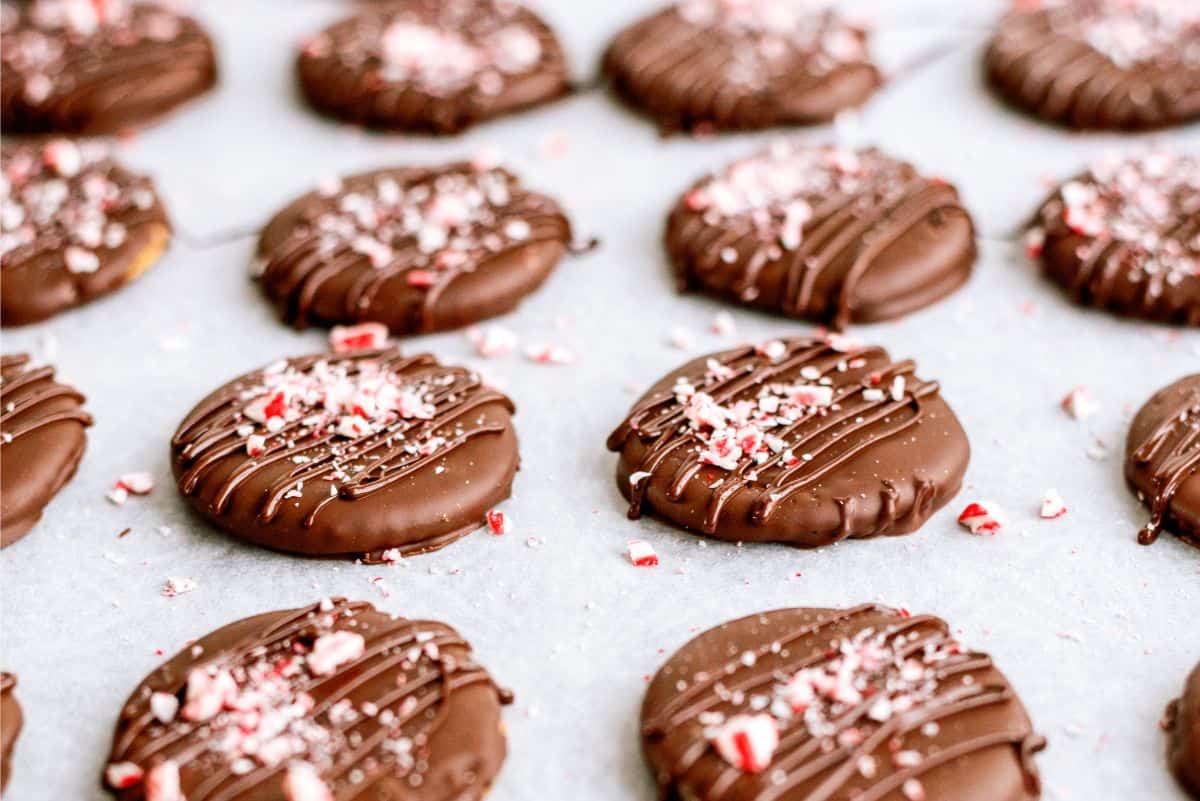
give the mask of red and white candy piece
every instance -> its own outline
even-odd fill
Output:
[[[504,512],[497,510],[487,511],[486,518],[487,525],[492,534],[498,536],[511,532],[511,522]]]
[[[235,701],[239,691],[236,683],[229,671],[222,669],[211,672],[205,668],[194,668],[189,672],[187,682],[186,702],[181,713],[183,719],[195,722],[201,722],[209,720],[216,716],[221,710]]]
[[[518,338],[516,334],[508,329],[498,325],[492,325],[485,328],[471,327],[466,331],[466,335],[478,354],[485,358],[493,358],[505,356],[515,348],[518,343]]]
[[[120,762],[118,763],[111,763],[105,768],[104,779],[108,787],[119,790],[135,787],[142,783],[145,774],[141,767],[131,762]]]
[[[1007,519],[1002,509],[996,504],[990,501],[972,502],[959,514],[958,523],[968,529],[973,534],[995,533],[1006,525]]]
[[[1068,509],[1066,504],[1060,493],[1055,488],[1050,488],[1046,492],[1043,498],[1040,509],[1040,517],[1044,519],[1056,519],[1062,517],[1067,513]]]
[[[179,767],[174,761],[168,760],[158,764],[145,775],[145,801],[187,801],[181,789]]]
[[[1066,413],[1076,420],[1084,420],[1095,414],[1100,408],[1095,398],[1087,387],[1081,385],[1073,387],[1061,402],[1061,406]]]
[[[324,781],[314,766],[305,762],[294,762],[289,764],[282,783],[283,794],[288,801],[334,801],[334,796],[330,788]]]
[[[562,346],[544,345],[539,344],[526,348],[525,355],[529,360],[539,364],[562,365],[569,365],[575,363],[576,359],[575,354],[570,350]]]
[[[191,592],[196,589],[197,585],[195,581],[188,577],[168,577],[165,581],[161,589],[161,594],[165,597],[169,598],[174,597]]]
[[[779,733],[774,719],[768,714],[736,715],[719,727],[710,738],[714,748],[720,756],[737,769],[746,773],[759,773],[767,768],[779,743]]]
[[[43,149],[43,160],[46,166],[50,167],[62,177],[69,178],[78,174],[83,165],[82,153],[78,145],[68,140],[62,139],[57,139],[46,143]]]
[[[351,326],[334,326],[329,335],[330,347],[334,353],[342,354],[362,350],[377,350],[386,346],[389,334],[387,327],[381,323],[371,322],[366,322]]]
[[[629,560],[634,566],[641,567],[648,567],[657,566],[659,562],[658,556],[653,548],[649,543],[642,540],[630,540],[627,544],[627,553]]]
[[[318,676],[331,674],[340,666],[359,658],[365,650],[365,641],[361,634],[345,631],[335,631],[321,636],[314,642],[312,651],[306,659],[310,672]]]

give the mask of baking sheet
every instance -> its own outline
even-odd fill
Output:
[[[217,37],[224,76],[219,91],[121,146],[124,159],[155,174],[181,232],[163,263],[112,297],[38,326],[3,332],[3,348],[45,354],[86,393],[96,420],[81,469],[28,538],[0,553],[0,664],[18,674],[26,720],[6,801],[106,800],[98,779],[121,702],[143,676],[187,641],[236,618],[337,594],[368,600],[391,612],[444,619],[471,639],[481,660],[518,698],[506,714],[511,753],[492,795],[495,801],[655,799],[639,754],[637,715],[645,682],[670,652],[703,628],[756,611],[791,605],[840,606],[875,600],[945,616],[969,645],[989,651],[1017,687],[1050,748],[1039,760],[1049,799],[1183,799],[1165,770],[1159,717],[1200,655],[1200,555],[1169,536],[1148,549],[1133,540],[1146,514],[1122,485],[1120,453],[1129,416],[1156,388],[1200,367],[1200,334],[1124,321],[1070,306],[1028,266],[1010,235],[1044,195],[1043,177],[1069,175],[1094,154],[1155,139],[1200,149],[1198,126],[1146,137],[1072,135],[1006,111],[980,84],[978,62],[989,19],[1005,4],[943,0],[853,4],[879,27],[875,49],[895,80],[853,119],[796,133],[807,140],[878,144],[958,183],[981,229],[979,266],[968,286],[930,310],[852,333],[919,362],[921,376],[937,378],[970,435],[974,452],[964,493],[915,535],[804,551],[773,545],[741,548],[684,535],[652,520],[628,521],[603,441],[634,399],[629,382],[645,385],[692,356],[739,341],[804,332],[805,324],[732,308],[737,337],[708,333],[718,302],[676,294],[658,241],[665,212],[693,178],[755,148],[768,134],[666,140],[599,90],[450,139],[369,135],[314,117],[295,98],[291,68],[296,41],[346,10],[347,3],[209,0],[195,8]],[[324,334],[285,329],[246,277],[255,226],[322,175],[394,163],[432,162],[473,155],[485,147],[498,149],[532,186],[552,192],[568,207],[580,236],[603,240],[598,251],[566,261],[543,289],[501,322],[528,344],[553,343],[576,350],[576,366],[535,366],[519,356],[481,362],[461,332],[423,337],[405,345],[479,367],[517,400],[523,465],[506,510],[516,527],[503,538],[478,533],[440,552],[387,568],[289,557],[238,544],[190,516],[169,479],[168,439],[194,402],[228,379],[278,357],[321,349]],[[656,5],[650,0],[545,0],[539,6],[560,32],[586,85],[611,33]],[[953,522],[959,507],[985,497],[1006,506],[1014,524],[996,537],[972,537]],[[144,468],[159,479],[154,493],[116,508],[103,497],[120,473]],[[1065,417],[1057,402],[1075,383],[1089,385],[1104,407],[1086,424]],[[634,569],[623,557],[626,540],[650,540],[662,559],[656,569]],[[1036,507],[1048,487],[1060,489],[1071,509],[1062,521],[1038,521]],[[199,588],[170,600],[158,592],[167,576],[191,576]],[[676,327],[693,335],[686,352],[667,342]],[[1088,458],[1098,442],[1110,450],[1106,460]]]

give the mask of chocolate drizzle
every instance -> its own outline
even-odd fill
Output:
[[[508,171],[459,163],[437,168],[402,168],[376,171],[348,178],[333,190],[305,195],[279,214],[266,227],[259,245],[264,290],[276,300],[284,319],[301,328],[309,322],[331,323],[370,320],[386,323],[393,333],[434,331],[458,326],[510,309],[548,274],[571,240],[570,225],[557,204],[548,197],[525,189]],[[510,276],[499,289],[477,285],[493,274]]]
[[[11,776],[12,754],[23,723],[22,712],[13,692],[17,683],[16,675],[0,671],[0,793],[6,786]]]
[[[1200,116],[1200,15],[1180,2],[1173,8],[1151,2],[1125,2],[1121,0],[1077,0],[1010,14],[1002,23],[986,54],[988,78],[1008,100],[1044,119],[1082,129],[1145,129],[1177,124]]]
[[[1172,504],[1181,487],[1200,472],[1200,376],[1193,376],[1178,383],[1180,394],[1166,408],[1158,422],[1151,425],[1148,434],[1136,443],[1131,442],[1130,469],[1138,471],[1139,479],[1136,483],[1151,511],[1150,522],[1138,533],[1138,542],[1144,545],[1154,544],[1171,515]],[[1200,547],[1200,534],[1180,530],[1180,536]],[[1140,488],[1142,475],[1149,482],[1149,491]]]
[[[733,3],[726,0],[683,0],[622,30],[607,49],[603,66],[615,88],[627,101],[654,116],[666,132],[697,129],[753,129],[830,119],[840,110],[863,103],[882,81],[868,57],[865,32],[851,26],[832,11],[811,8],[791,0],[767,0]]]
[[[651,684],[643,710],[644,750],[665,796],[720,801],[824,801],[843,798],[879,801],[903,790],[906,798],[959,798],[964,785],[977,797],[990,797],[985,787],[1010,788],[1009,775],[1019,775],[1023,793],[1005,798],[1035,799],[1040,795],[1040,780],[1031,756],[1045,747],[1045,740],[1034,734],[1017,697],[987,655],[960,648],[944,620],[930,615],[913,616],[868,603],[846,610],[781,610],[734,621],[700,635],[669,660]],[[714,727],[736,714],[770,713],[779,729],[778,745],[761,771],[745,772],[723,760],[710,745]],[[815,698],[807,695],[799,712],[783,700],[794,677],[807,685],[810,676],[817,677]],[[1012,763],[984,759],[972,773],[973,757],[1003,747],[1012,748]],[[951,788],[938,774],[940,767],[957,765]],[[825,683],[826,677],[846,693],[841,695]],[[866,647],[867,661],[859,661],[859,647]]]
[[[86,440],[84,429],[93,424],[92,416],[80,407],[86,399],[74,387],[54,381],[55,371],[51,366],[32,367],[27,354],[0,355],[0,469],[5,470],[1,483],[3,510],[0,540],[6,546],[23,536],[40,517],[42,509],[74,473],[82,456]]]
[[[375,364],[402,385],[412,386],[424,382],[430,389],[425,399],[435,409],[429,418],[401,417],[348,441],[330,426],[314,425],[308,414],[302,414],[276,431],[267,431],[260,454],[241,459],[235,468],[222,470],[223,477],[208,489],[212,511],[218,516],[226,512],[239,488],[272,467],[294,463],[271,480],[262,493],[257,516],[261,524],[273,522],[285,499],[299,491],[309,507],[302,521],[305,528],[312,527],[323,510],[336,500],[354,501],[369,496],[425,469],[475,438],[499,435],[506,426],[484,422],[478,412],[485,406],[499,404],[511,412],[514,407],[505,396],[484,386],[478,375],[461,368],[441,367],[431,355],[404,356],[396,349],[339,355],[317,355],[289,360],[286,364],[303,374],[321,363],[349,366],[351,377],[359,373],[363,362]],[[262,372],[247,376],[206,398],[181,424],[172,442],[180,468],[179,485],[186,495],[195,494],[207,476],[232,457],[244,455],[248,441],[239,431],[248,423],[245,413],[246,391],[260,380]],[[321,491],[304,493],[305,484],[322,482]]]
[[[150,675],[134,692],[121,713],[109,764],[130,763],[145,771],[169,761],[178,769],[181,789],[188,801],[239,801],[276,796],[290,764],[300,761],[312,766],[336,801],[348,801],[373,791],[382,796],[398,792],[475,800],[484,796],[505,754],[498,707],[512,700],[473,659],[469,645],[451,628],[439,622],[410,620],[377,612],[370,604],[337,599],[312,606],[245,619],[210,634]],[[202,720],[187,711],[194,679],[228,675],[237,685],[218,712]],[[315,668],[314,642],[340,632],[362,637],[361,650],[346,655],[332,671]],[[154,698],[177,698],[181,711],[164,716]]]
[[[839,330],[851,322],[890,318],[925,305],[955,289],[968,278],[975,255],[971,223],[952,185],[919,175],[913,167],[874,150],[851,151],[780,141],[763,153],[739,162],[697,183],[673,210],[667,225],[667,244],[682,288],[696,285],[743,302],[776,310],[795,317],[826,321]],[[899,288],[881,300],[864,299],[862,290],[874,271],[908,274]],[[931,256],[925,232],[957,242],[945,255]],[[966,224],[950,229],[951,217]],[[885,259],[896,247],[903,256]]]
[[[786,346],[780,357],[773,361],[751,345],[713,356],[707,371],[684,377],[723,407],[753,398],[764,385],[791,380],[802,374],[832,388],[830,405],[771,430],[781,446],[763,459],[744,458],[731,469],[719,470],[703,463],[698,432],[687,424],[686,408],[671,391],[653,392],[639,402],[608,439],[609,450],[622,451],[632,437],[645,443],[644,453],[631,469],[629,517],[638,518],[647,502],[647,488],[669,460],[677,466],[663,484],[666,499],[680,501],[691,482],[701,480],[713,487],[700,530],[711,535],[718,531],[723,511],[735,495],[750,490],[755,496],[748,518],[755,527],[768,524],[782,503],[819,482],[882,441],[905,434],[922,423],[928,402],[938,394],[939,384],[916,378],[912,361],[891,362],[881,348],[853,346],[840,349],[819,338],[794,338],[781,343]],[[897,486],[885,480],[879,490],[880,517],[872,523],[874,533],[889,533],[900,519]],[[858,498],[850,495],[836,498],[840,518],[837,540],[856,534],[855,511]],[[929,514],[936,491],[934,482],[919,478],[911,515]],[[724,369],[712,371],[713,360]]]
[[[147,2],[126,6],[123,2],[78,3],[60,19],[37,6],[54,7],[54,2],[15,4],[4,2],[2,41],[4,80],[0,93],[4,132],[61,133],[112,134],[160,116],[211,87],[216,81],[215,55],[209,37],[194,19]]]

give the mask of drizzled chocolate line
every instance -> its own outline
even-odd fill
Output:
[[[1192,391],[1186,393],[1173,412],[1164,418],[1132,453],[1132,460],[1138,467],[1148,468],[1155,490],[1148,499],[1151,512],[1151,521],[1138,533],[1138,543],[1145,545],[1153,544],[1159,538],[1173,499],[1180,487],[1200,469],[1200,393]]]
[[[263,274],[282,301],[286,321],[301,328],[310,320],[309,313],[323,286],[350,271],[363,270],[344,293],[343,311],[348,319],[356,319],[375,302],[378,293],[387,282],[405,275],[415,269],[427,270],[434,281],[425,291],[419,310],[419,331],[430,331],[436,327],[435,308],[444,291],[462,274],[486,269],[489,262],[534,245],[550,242],[568,243],[571,238],[570,224],[552,199],[525,189],[512,174],[502,171],[511,195],[508,203],[495,209],[495,220],[475,223],[467,230],[455,232],[455,239],[464,239],[474,243],[459,264],[437,267],[426,264],[431,254],[421,252],[417,235],[406,236],[390,243],[393,253],[391,260],[381,267],[372,267],[369,257],[352,249],[350,242],[342,242],[332,253],[321,248],[323,233],[316,224],[323,214],[336,213],[336,202],[347,193],[369,188],[375,178],[392,177],[406,192],[423,185],[432,187],[442,177],[454,175],[470,176],[477,171],[470,164],[460,163],[441,168],[414,168],[383,171],[349,179],[345,190],[327,198],[312,192],[301,201],[305,204],[291,233],[276,252],[260,253],[266,262]],[[506,241],[503,248],[493,252],[480,245],[486,235],[500,233],[506,221],[522,221],[530,226],[529,236],[519,241]]]
[[[861,778],[857,759],[872,754],[891,739],[902,737],[927,725],[978,709],[1008,702],[1016,698],[1011,688],[1002,682],[943,685],[948,678],[993,668],[992,660],[985,654],[966,651],[932,663],[924,656],[927,648],[953,642],[946,622],[929,614],[904,618],[881,605],[865,604],[853,608],[831,611],[813,624],[801,626],[750,650],[752,661],[742,654],[705,673],[643,725],[643,735],[656,742],[669,738],[672,732],[686,726],[699,726],[698,717],[727,704],[729,695],[762,692],[803,669],[819,666],[837,657],[837,648],[829,648],[828,628],[853,625],[854,620],[868,614],[892,617],[883,630],[898,661],[916,659],[933,672],[939,683],[935,694],[904,714],[895,714],[855,745],[839,744],[838,734],[863,724],[875,699],[869,696],[836,719],[834,732],[822,737],[811,734],[803,725],[785,727],[768,770],[771,778],[755,789],[754,801],[777,801],[801,785],[824,775],[824,780],[804,796],[804,801],[829,801],[853,779]],[[904,783],[946,763],[994,746],[1010,744],[1016,749],[1028,792],[1040,793],[1040,779],[1031,756],[1046,746],[1043,737],[1018,731],[995,731],[959,741],[923,756],[918,765],[893,769],[866,787],[856,787],[855,801],[876,801],[899,789]],[[726,797],[746,774],[735,767],[723,764],[716,777],[707,781],[705,798],[717,801]],[[668,770],[673,780],[684,776],[709,752],[709,743],[700,736]],[[805,655],[789,659],[789,647],[808,640],[813,648]]]
[[[442,623],[395,618],[375,612],[370,604],[335,599],[330,606],[315,605],[284,613],[257,632],[245,635],[225,648],[204,655],[166,687],[153,686],[157,691],[182,696],[190,669],[214,666],[225,669],[246,668],[255,662],[291,656],[294,642],[327,631],[352,631],[364,635],[366,642],[362,655],[327,676],[302,678],[291,685],[292,693],[313,695],[316,704],[306,717],[314,722],[323,715],[328,719],[321,724],[332,738],[307,747],[328,750],[317,763],[326,766],[321,772],[339,800],[358,797],[386,776],[396,775],[396,756],[381,747],[389,735],[402,736],[418,743],[427,742],[446,719],[436,711],[445,707],[453,692],[482,682],[496,687],[488,673],[470,659],[451,656],[453,667],[427,656],[426,647],[431,643],[441,649],[470,649],[467,643]],[[111,762],[130,761],[144,766],[163,759],[174,760],[186,774],[192,761],[200,783],[187,789],[188,801],[234,801],[282,774],[287,764],[259,765],[243,775],[235,772],[228,760],[220,758],[216,766],[210,757],[212,744],[206,734],[212,721],[190,722],[179,718],[167,725],[156,723],[149,707],[147,692],[122,714],[125,725],[114,744]],[[355,701],[358,706],[368,700],[381,710],[400,707],[406,699],[413,698],[412,706],[386,726],[375,717],[364,715],[336,723],[327,718],[332,707],[360,691],[376,678],[391,671],[401,671],[404,678],[380,696]],[[419,634],[433,634],[433,638],[420,642],[412,674],[400,666],[413,655]],[[352,779],[346,774],[356,768],[368,770]],[[326,628],[319,622],[325,618],[334,621]],[[511,697],[496,688],[503,702]],[[362,625],[340,625],[358,619]],[[146,739],[139,748],[133,749],[137,740]]]
[[[748,458],[722,476],[720,488],[709,501],[703,531],[709,534],[716,532],[721,512],[730,498],[753,483],[760,486],[764,496],[751,508],[751,521],[759,526],[767,522],[782,501],[812,484],[877,442],[907,430],[924,416],[922,400],[938,393],[940,385],[915,378],[912,360],[881,365],[872,371],[884,388],[897,376],[905,377],[904,397],[897,401],[885,392],[880,400],[868,401],[861,391],[869,386],[857,383],[833,387],[833,404],[826,413],[805,415],[786,427],[770,432],[784,442],[787,448],[760,463]],[[740,397],[752,397],[759,387],[810,366],[825,376],[841,362],[885,355],[880,347],[863,347],[841,352],[819,339],[795,339],[785,342],[789,352],[774,364],[749,345],[715,358],[733,373],[727,378],[708,383],[702,373],[688,379],[724,407]],[[688,484],[705,465],[699,459],[699,439],[685,424],[684,409],[670,389],[641,401],[608,439],[609,450],[620,451],[632,435],[650,444],[636,472],[653,473],[672,455],[683,449],[690,450],[672,477],[667,498],[679,500]],[[631,486],[629,517],[635,519],[641,515],[650,478],[645,477]],[[885,483],[883,491],[885,516],[890,508],[893,523],[898,495],[894,486]],[[842,529],[848,530],[854,498],[837,499],[842,513]],[[918,489],[917,506],[932,501],[933,485],[927,482]],[[781,462],[787,449],[809,456],[788,467]],[[829,451],[857,436],[859,440],[835,455]],[[899,416],[906,409],[912,413]]]
[[[479,376],[464,369],[439,365],[433,355],[404,356],[396,349],[339,355],[323,354],[289,360],[290,367],[305,372],[321,361],[352,366],[351,376],[358,373],[358,364],[365,361],[377,362],[384,372],[415,383],[430,379],[435,383],[427,399],[435,407],[432,419],[400,419],[369,435],[346,441],[331,430],[308,433],[304,414],[267,438],[262,453],[231,470],[215,491],[213,506],[218,515],[226,511],[237,488],[266,467],[302,457],[308,458],[271,484],[260,503],[259,520],[267,524],[275,518],[287,493],[307,481],[328,476],[338,487],[337,495],[326,495],[304,516],[303,527],[311,528],[321,510],[335,499],[353,500],[371,494],[429,466],[475,437],[502,433],[504,426],[465,420],[472,411],[497,402],[512,411],[514,406],[506,396],[484,386]],[[171,444],[187,468],[178,484],[186,495],[195,494],[205,476],[227,457],[244,451],[245,441],[236,431],[245,421],[241,393],[263,375],[258,371],[230,385],[197,407],[182,423]],[[408,452],[407,448],[463,420],[446,442],[427,455]],[[343,462],[348,466],[368,461],[370,465],[349,476],[329,476]]]
[[[8,444],[34,431],[60,422],[73,421],[88,427],[94,422],[92,416],[78,407],[49,413],[36,409],[56,398],[69,398],[81,405],[86,399],[74,388],[54,381],[55,370],[49,366],[27,369],[31,358],[26,354],[0,355],[0,431],[3,435],[0,444]],[[29,416],[22,424],[15,426],[10,425],[20,416]]]

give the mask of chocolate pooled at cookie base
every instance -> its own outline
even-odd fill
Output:
[[[12,753],[23,724],[22,712],[13,692],[17,683],[16,677],[12,674],[0,671],[0,793],[4,790],[11,776]]]
[[[734,163],[694,184],[675,206],[666,225],[665,244],[682,289],[695,288],[735,302],[844,328],[849,322],[868,322],[893,318],[934,303],[967,282],[976,256],[973,224],[952,184],[919,175],[913,167],[873,149],[855,151],[779,139],[763,152]]]
[[[309,103],[323,113],[370,127],[452,134],[476,123],[551,101],[570,91],[566,58],[554,33],[536,14],[518,3],[505,0],[404,0],[365,8],[305,41],[298,59],[299,84]]]
[[[549,276],[571,243],[571,226],[555,200],[525,188],[511,172],[487,165],[465,162],[436,167],[415,167],[378,170],[327,183],[290,204],[268,223],[260,238],[256,268],[262,288],[275,303],[283,319],[298,327],[367,321],[384,323],[394,335],[455,329],[512,310]]]
[[[149,122],[213,87],[218,73],[211,39],[195,20],[165,6],[121,0],[31,0],[25,3],[3,3],[0,43],[4,80],[0,90],[4,133],[74,133],[92,135],[116,133]]]
[[[729,622],[700,634],[667,660],[648,686],[642,709],[643,750],[663,797],[707,801],[1033,801],[1040,797],[1040,781],[1032,756],[1045,746],[1012,688],[987,655],[960,646],[941,618],[868,604],[848,609],[781,609]]]
[[[1187,678],[1182,696],[1167,707],[1163,723],[1168,735],[1167,757],[1169,765],[1183,787],[1196,799],[1200,799],[1200,663]]]
[[[463,368],[442,366],[429,354],[405,356],[397,348],[344,354],[322,354],[279,361],[237,379],[208,396],[183,420],[172,441],[172,466],[181,491],[198,513],[235,537],[278,550],[315,555],[363,555],[381,559],[436,550],[483,526],[487,511],[509,496],[518,461],[517,441],[511,418],[514,406],[506,396],[486,386],[479,375]]]
[[[1200,116],[1200,5],[1193,0],[1047,0],[1009,14],[1001,22],[984,58],[988,81],[1010,103],[1042,119],[1078,129],[1151,129],[1180,124]]]
[[[230,624],[198,639],[148,676],[127,699],[118,721],[104,783],[121,801],[412,801],[478,801],[486,795],[505,758],[506,748],[500,709],[512,699],[474,659],[471,648],[454,629],[437,621],[411,620],[377,611],[369,603],[332,599],[307,607],[257,615]]]
[[[841,110],[861,105],[882,82],[878,69],[870,62],[866,32],[846,22],[834,11],[804,0],[681,0],[636,23],[618,34],[605,53],[603,68],[617,93],[629,103],[657,120],[664,131],[760,129],[783,125],[815,123],[830,120]]]
[[[56,381],[53,367],[34,365],[27,354],[0,355],[0,547],[6,547],[20,539],[40,520],[44,508],[73,476],[82,458],[86,444],[86,428],[93,424],[92,416],[81,408],[86,398],[73,387]]]
[[[1126,444],[1125,476],[1130,487],[1151,512],[1150,522],[1138,534],[1138,542],[1148,545],[1155,542],[1164,528],[1175,533],[1185,542],[1200,548],[1200,375],[1187,376],[1157,392],[1139,411],[1132,421]]]
[[[57,139],[39,143],[29,142],[5,143],[0,150],[0,324],[7,326],[35,323],[109,293],[140,276],[158,260],[170,241],[171,228],[164,208],[149,178],[131,172],[115,161],[104,144]]]
[[[636,519],[645,510],[688,530],[728,541],[770,541],[815,548],[845,539],[912,533],[959,491],[969,458],[969,445],[960,424],[939,393],[939,385],[916,378],[914,361],[892,362],[886,351],[834,336],[778,340],[701,357],[673,371],[650,388],[608,440],[609,449],[620,453],[616,484],[630,502],[629,516]]]
[[[1154,151],[1131,157],[1111,156],[1094,162],[1085,174],[1062,185],[1040,209],[1037,220],[1028,237],[1030,255],[1039,259],[1047,275],[1064,288],[1076,303],[1107,309],[1123,316],[1200,327],[1200,156]]]

